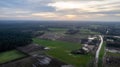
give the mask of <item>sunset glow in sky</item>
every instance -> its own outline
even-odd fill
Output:
[[[75,20],[90,21],[88,20],[93,21],[120,21],[120,0],[0,0],[0,20]]]

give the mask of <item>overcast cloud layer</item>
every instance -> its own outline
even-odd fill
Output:
[[[120,0],[0,0],[0,19],[3,20],[79,20],[90,21],[88,20],[95,21],[120,21]]]

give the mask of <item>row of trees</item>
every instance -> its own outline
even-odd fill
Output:
[[[32,42],[31,35],[27,33],[15,31],[11,31],[5,30],[7,31],[0,31],[0,52],[9,50],[14,49],[17,47],[26,45]]]
[[[0,21],[0,52],[1,52],[14,49],[17,47],[22,46],[28,45],[28,44],[32,43],[32,37],[44,34],[44,32],[35,32],[37,31],[44,30],[48,29],[40,24],[42,23],[39,23],[35,22],[37,23],[32,22],[28,21],[30,22],[20,21]]]
[[[1,20],[0,25],[0,52],[1,52],[14,49],[17,47],[27,45],[31,43],[32,42],[32,38],[31,33],[25,32],[23,31],[26,30],[30,29],[30,26],[28,29],[28,25],[27,25],[23,23],[24,24],[18,23],[8,23],[4,21],[3,23]]]
[[[120,48],[120,38],[112,37],[112,36],[105,37],[106,40],[107,40],[106,43],[108,47],[115,47],[115,48]],[[107,39],[108,39],[108,40]],[[109,41],[110,40],[110,41]]]

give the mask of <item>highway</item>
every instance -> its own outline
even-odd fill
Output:
[[[95,66],[97,67],[98,63],[99,55],[101,48],[103,44],[103,38],[100,34],[99,36],[100,40],[101,41],[96,52],[95,60],[97,61],[95,61],[96,65]]]

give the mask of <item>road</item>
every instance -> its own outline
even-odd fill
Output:
[[[100,34],[99,36],[100,40],[101,41],[97,50],[96,53],[95,59],[96,61],[95,60],[96,65],[95,66],[97,67],[98,63],[99,55],[101,48],[103,44],[103,38]]]

